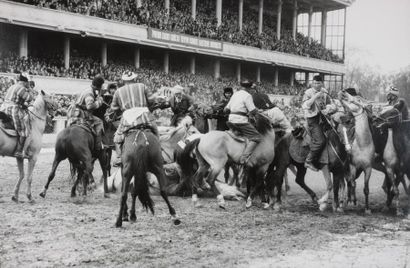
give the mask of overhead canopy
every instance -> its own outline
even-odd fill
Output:
[[[313,7],[313,11],[315,12],[325,10],[330,11],[334,10],[343,9],[351,5],[354,0],[297,0],[298,8],[298,12],[301,13],[309,12],[310,8]],[[288,1],[284,0],[289,4],[293,4],[293,0]]]

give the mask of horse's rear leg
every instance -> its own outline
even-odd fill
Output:
[[[137,217],[136,216],[136,211],[135,213],[136,207],[135,209],[136,204],[137,190],[135,182],[134,185],[131,196],[132,196],[132,204],[130,212],[130,221],[132,222],[136,222]]]
[[[45,198],[47,190],[48,190],[49,185],[53,179],[54,179],[56,170],[59,164],[62,160],[61,159],[56,156],[58,155],[56,155],[53,162],[51,171],[48,177],[48,179],[46,185],[45,185],[43,190],[40,194],[41,197]]]
[[[104,197],[108,198],[109,197],[110,197],[108,193],[107,174],[110,167],[108,166],[110,165],[109,161],[110,159],[109,152],[103,150],[103,151],[99,156],[98,160],[102,171],[102,176],[104,191]],[[110,149],[105,149],[108,150],[112,150]]]
[[[22,181],[23,180],[25,175],[24,172],[24,159],[20,158],[16,158],[18,166],[19,172],[19,178],[14,188],[14,194],[11,199],[15,202],[18,202],[18,198],[20,186]]]
[[[77,178],[74,183],[71,190],[71,198],[77,197],[76,196],[76,190],[77,186],[82,178],[84,174],[84,171],[80,168],[78,168],[77,171]]]
[[[225,203],[224,196],[220,193],[215,184],[215,181],[217,177],[220,173],[224,167],[225,166],[215,166],[211,168],[211,169],[207,179],[210,184],[212,190],[217,196],[218,206],[223,209],[225,209]]]
[[[318,200],[319,206],[320,211],[324,211],[327,207],[327,203],[331,195],[333,188],[333,186],[331,176],[328,165],[326,165],[322,168],[322,172],[325,180],[327,190],[325,194]]]
[[[177,216],[175,210],[170,203],[168,197],[164,188],[166,184],[166,177],[162,165],[156,164],[158,163],[162,163],[162,158],[161,153],[159,153],[158,158],[159,161],[155,161],[155,163],[152,163],[152,173],[157,177],[160,189],[160,193],[167,205],[173,221],[175,225],[179,225],[181,222]]]
[[[304,164],[301,164],[297,163],[299,164],[294,164],[294,167],[296,167],[296,176],[295,180],[298,185],[308,193],[314,203],[316,203],[318,202],[318,198],[315,192],[306,185],[305,180],[305,176],[308,168],[304,167]]]
[[[371,174],[372,168],[370,167],[368,167],[365,171],[364,189],[365,199],[365,214],[371,214],[371,211],[369,207],[369,182]],[[393,187],[395,187],[394,184],[393,182]]]
[[[132,177],[133,176],[132,171],[129,165],[125,164],[121,169],[123,181],[122,182],[122,190],[120,202],[120,208],[118,216],[116,222],[115,226],[117,227],[121,227],[122,226],[124,210],[128,209],[127,208],[126,204],[127,200],[128,192],[130,184]]]

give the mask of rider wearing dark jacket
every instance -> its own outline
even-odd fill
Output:
[[[215,115],[213,117],[217,119],[217,124],[216,129],[222,131],[228,130],[226,123],[228,120],[228,116],[224,111],[224,109],[228,103],[233,94],[233,89],[230,87],[226,87],[228,88],[224,88],[223,99],[218,103],[214,106],[214,111]]]
[[[391,106],[392,106],[398,110],[402,113],[402,120],[407,120],[409,116],[408,115],[408,110],[406,101],[402,98],[399,98],[399,93],[398,89],[394,87],[390,87],[389,91],[387,95],[388,104]]]

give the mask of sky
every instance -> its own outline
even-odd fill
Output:
[[[410,65],[410,0],[357,0],[347,9],[346,30],[346,49],[353,48],[365,53],[363,59],[372,66],[379,68],[383,73],[392,72],[404,67]],[[350,56],[346,55],[347,59]]]

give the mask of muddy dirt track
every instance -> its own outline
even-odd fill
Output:
[[[255,206],[246,210],[244,201],[227,201],[227,211],[218,210],[216,199],[202,199],[204,208],[194,209],[189,198],[171,197],[170,199],[182,221],[180,226],[173,225],[164,202],[158,196],[154,196],[156,214],[152,216],[141,209],[141,205],[137,204],[137,223],[124,222],[123,228],[115,228],[114,224],[119,206],[119,196],[113,195],[107,200],[99,190],[91,193],[85,201],[70,198],[70,186],[67,179],[69,171],[67,162],[62,162],[44,200],[38,196],[46,181],[51,165],[53,154],[49,149],[41,153],[34,173],[33,194],[36,199],[34,204],[23,202],[16,204],[10,199],[17,176],[17,168],[13,158],[0,158],[0,215],[0,267],[62,267],[69,266],[94,267],[283,267],[410,267],[410,221],[394,217],[389,213],[382,212],[385,196],[381,189],[382,177],[380,173],[374,172],[370,181],[371,189],[370,197],[373,214],[369,216],[363,215],[363,177],[358,180],[359,207],[350,207],[345,214],[335,214],[330,211],[319,212],[308,196],[294,182],[294,177],[290,174],[291,188],[282,211],[278,213]],[[324,190],[324,181],[321,174],[308,173],[307,182],[317,193],[322,194]],[[23,181],[19,200],[25,201],[26,185]],[[402,195],[402,202],[408,203],[407,199]],[[100,174],[97,167],[95,173]]]

